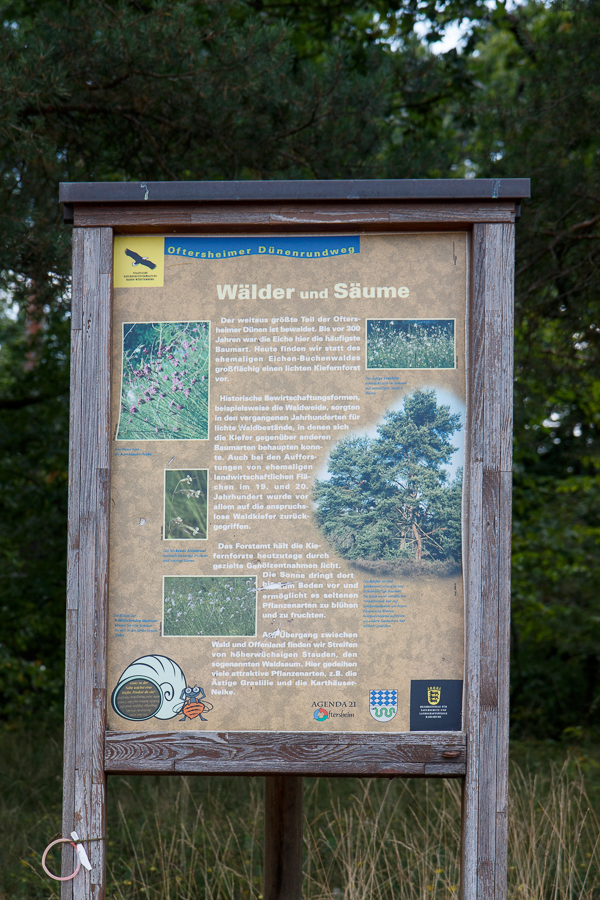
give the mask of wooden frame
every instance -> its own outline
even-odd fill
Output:
[[[106,773],[426,776],[464,778],[461,900],[501,900],[506,894],[508,757],[508,690],[512,389],[512,364],[514,223],[520,199],[530,195],[527,179],[384,182],[312,182],[61,185],[66,220],[73,222],[72,365],[65,755],[63,831],[91,840],[93,870],[63,884],[63,899],[104,898]],[[470,233],[471,281],[468,305],[467,440],[463,551],[466,582],[464,731],[373,735],[266,733],[141,734],[106,732],[106,665],[110,440],[109,436],[112,254],[113,232],[257,231],[300,232],[316,228],[342,231],[455,229],[457,225]],[[267,898],[299,896],[299,877],[275,872],[278,828],[267,829]],[[289,797],[282,778],[268,778],[269,790],[280,818],[288,807],[298,822],[298,777]],[[71,849],[64,852],[64,871],[71,871]]]

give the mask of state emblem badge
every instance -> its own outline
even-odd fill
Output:
[[[385,722],[394,718],[397,712],[397,690],[371,690],[369,696],[369,708],[371,716],[378,722]]]
[[[441,686],[430,686],[427,690],[427,700],[430,705],[436,705],[440,702],[441,696]]]

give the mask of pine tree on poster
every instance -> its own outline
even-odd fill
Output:
[[[350,437],[340,442],[332,452],[329,463],[330,478],[315,482],[317,520],[325,535],[342,555],[350,559],[381,560],[411,560],[425,564],[435,561],[461,561],[461,519],[462,469],[451,481],[446,468],[456,450],[451,442],[452,436],[462,428],[459,414],[451,413],[448,406],[438,405],[435,390],[418,390],[405,399],[402,410],[387,413],[377,430],[378,437]]]

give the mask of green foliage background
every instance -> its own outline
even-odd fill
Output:
[[[513,724],[519,734],[553,737],[600,730],[599,452],[600,386],[600,91],[600,0],[527,0],[509,11],[503,2],[403,0],[302,0],[0,0],[0,326],[0,685],[5,722],[44,713],[61,716],[66,524],[70,231],[62,226],[56,188],[60,180],[241,179],[393,177],[531,176],[534,194],[517,229],[515,495],[513,590]],[[434,43],[453,22],[461,23],[466,35],[459,49],[441,53]]]

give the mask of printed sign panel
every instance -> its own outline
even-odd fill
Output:
[[[122,731],[257,730],[328,732],[389,732],[460,729],[464,611],[461,554],[461,515],[465,420],[466,233],[377,235],[119,237],[115,238],[110,556],[109,729]]]

